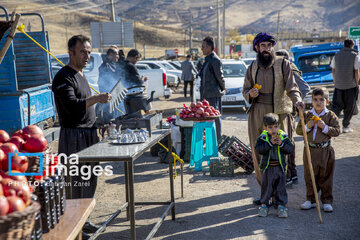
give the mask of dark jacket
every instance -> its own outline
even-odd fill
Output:
[[[135,65],[127,60],[124,61],[125,78],[126,78],[125,80],[127,84],[125,85],[130,86],[145,86],[145,82],[142,80],[140,75]]]
[[[118,63],[112,62],[107,59],[100,65],[99,69],[99,73],[98,84],[100,92],[110,92],[115,85],[120,79],[120,76],[118,68]]]
[[[200,94],[201,99],[203,99],[215,97],[221,97],[222,95],[222,91],[225,90],[225,82],[223,78],[223,74],[222,65],[220,58],[213,52],[205,58],[205,61],[203,66],[199,75],[201,77]]]
[[[279,161],[281,167],[284,173],[287,169],[287,163],[285,155],[292,153],[294,150],[294,146],[284,131],[279,130],[279,134],[282,141],[282,145],[272,145],[270,139],[271,141],[271,135],[269,135],[267,131],[264,130],[257,140],[256,144],[255,149],[261,156],[260,163],[259,167],[262,172],[265,172],[269,165],[271,159],[272,161],[276,160]]]

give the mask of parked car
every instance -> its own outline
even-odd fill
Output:
[[[175,70],[167,63],[166,64],[162,64],[160,63],[164,61],[159,61],[141,60],[143,61],[139,61],[138,64],[144,64],[148,65],[151,69],[163,69],[165,70],[167,75],[170,74],[174,74]],[[175,78],[171,76],[167,80],[168,87],[169,86],[178,86],[178,85],[180,82],[181,75],[180,73],[180,78],[176,73],[177,78]],[[172,68],[172,70],[167,69],[169,68]]]
[[[241,60],[245,63],[246,67],[249,67],[251,63],[255,60],[257,59],[255,58],[242,58]]]
[[[178,61],[168,61],[169,65],[170,64],[176,69],[181,71],[181,63]]]
[[[226,94],[222,96],[222,108],[247,108],[251,105],[246,102],[242,94],[244,80],[247,68],[244,62],[240,60],[238,61],[222,61],[223,70],[224,78],[225,82]],[[198,78],[196,83],[195,92],[196,101],[200,100],[200,78]]]
[[[164,97],[167,98],[171,96],[171,90],[167,88],[167,78],[165,70],[160,68],[156,70],[150,69],[148,65],[144,64],[136,64],[140,75],[148,76],[148,88],[147,92],[155,91],[154,98]],[[98,82],[99,72],[99,68],[103,61],[103,54],[94,52],[91,53],[89,62],[84,70],[83,70],[86,77],[89,82],[89,85],[98,91],[99,91]],[[63,67],[58,61],[51,57],[52,66],[52,70],[54,75]],[[59,60],[65,64],[68,64],[69,60],[68,54],[63,54],[61,55],[55,55]]]

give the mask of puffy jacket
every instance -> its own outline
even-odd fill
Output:
[[[205,58],[205,62],[203,66],[199,75],[201,77],[200,94],[201,99],[204,99],[214,97],[221,97],[222,95],[222,91],[225,90],[225,82],[223,78],[223,74],[222,65],[220,58],[213,52]]]
[[[271,141],[271,135],[269,135],[267,131],[264,130],[257,140],[256,144],[255,149],[261,156],[259,167],[262,172],[265,172],[269,165],[270,159],[274,160],[278,160],[283,171],[286,172],[287,168],[287,163],[285,155],[289,154],[294,151],[294,146],[293,144],[284,131],[280,130],[278,132],[282,141],[282,145],[272,145],[270,139]]]

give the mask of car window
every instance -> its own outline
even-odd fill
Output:
[[[175,68],[178,70],[181,70],[181,66],[180,66],[177,64],[173,62],[169,62],[169,64],[170,64]]]
[[[254,60],[252,59],[244,60],[243,58],[244,63],[249,66]]]
[[[147,70],[146,66],[140,65],[136,65],[137,69],[140,70]]]
[[[159,63],[167,69],[165,70],[174,70],[174,68],[170,65],[166,63]]]
[[[159,69],[161,68],[157,65],[152,63],[145,63],[148,65],[153,69]]]
[[[334,55],[334,53],[329,53],[327,54],[323,54],[307,56],[299,58],[299,62],[298,63],[300,70],[304,73],[314,72],[331,71],[330,63]]]
[[[242,64],[228,64],[224,63],[223,66],[223,71],[224,77],[229,78],[234,77],[232,78],[239,77],[245,77],[246,69],[246,67]]]

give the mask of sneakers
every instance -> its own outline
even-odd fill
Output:
[[[267,216],[269,212],[269,209],[266,205],[264,206],[259,207],[259,209],[258,216],[262,217],[266,217]]]
[[[286,186],[287,188],[291,188],[293,184],[293,180],[291,179],[287,179],[286,182]]]
[[[281,205],[279,205],[278,208],[278,217],[281,218],[287,218],[288,216],[287,208]]]
[[[354,132],[352,131],[354,130],[349,127],[345,127],[347,128],[343,128],[343,133],[349,133]]]
[[[293,184],[298,184],[298,178],[296,175],[295,177],[291,177],[293,178],[291,179]]]
[[[333,208],[331,204],[324,204],[323,207],[324,212],[333,212]]]
[[[311,203],[310,201],[306,201],[302,204],[301,205],[301,209],[303,210],[307,210],[313,208],[317,207],[316,206],[316,203]]]
[[[261,199],[259,198],[257,198],[253,200],[253,204],[257,205],[261,205]]]

